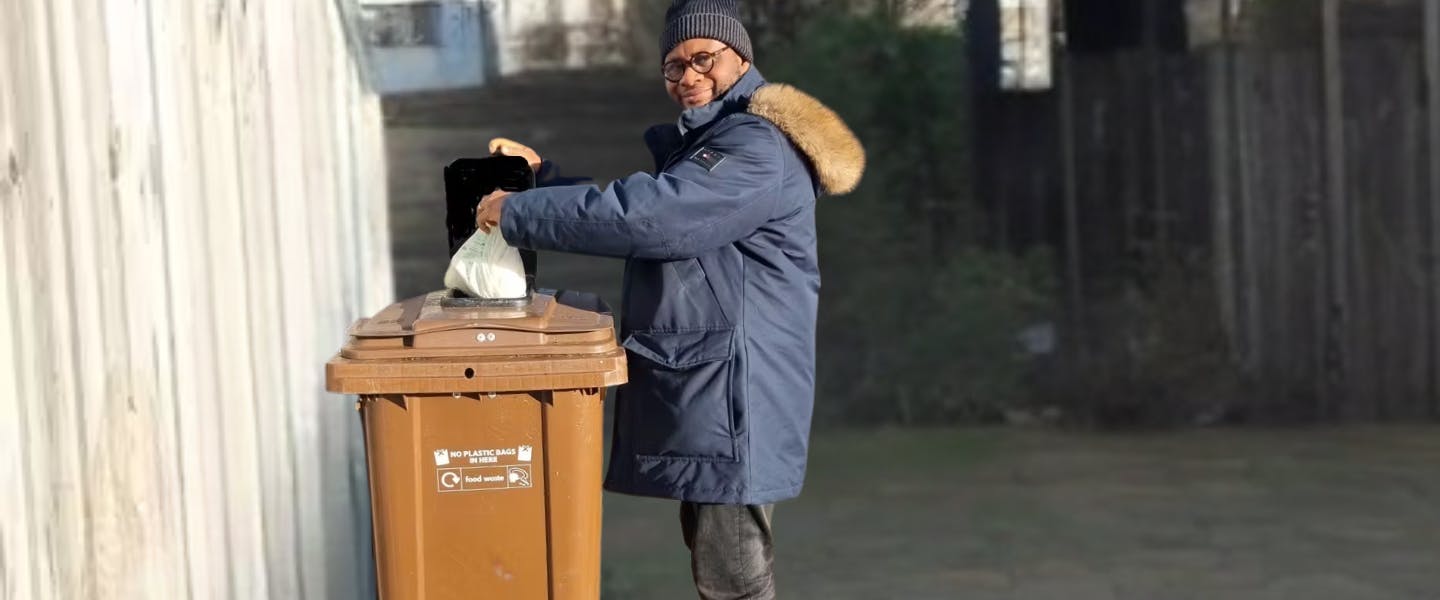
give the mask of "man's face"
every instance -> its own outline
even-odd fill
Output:
[[[728,91],[750,68],[750,63],[742,58],[732,49],[717,40],[706,38],[696,38],[683,41],[665,56],[662,65],[679,64],[685,66],[683,74],[677,82],[666,80],[666,88],[669,95],[686,110],[708,104]],[[708,73],[699,73],[689,62],[702,53],[708,53],[714,61]]]

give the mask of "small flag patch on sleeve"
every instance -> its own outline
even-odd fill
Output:
[[[690,160],[704,167],[709,172],[713,172],[719,165],[725,161],[727,157],[723,154],[707,147],[701,147],[689,156]]]

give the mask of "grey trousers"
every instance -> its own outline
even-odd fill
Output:
[[[773,570],[773,539],[771,527],[772,505],[728,505],[681,502],[680,519],[685,542],[691,553],[692,574],[700,600],[772,600],[776,597]]]

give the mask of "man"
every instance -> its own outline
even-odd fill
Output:
[[[501,191],[482,199],[476,221],[483,231],[498,226],[507,242],[518,247],[627,258],[623,289],[621,339],[629,358],[629,383],[618,390],[610,466],[605,485],[612,492],[680,499],[683,537],[692,554],[692,572],[701,598],[773,598],[771,515],[773,503],[798,496],[802,486],[814,396],[814,346],[819,283],[815,214],[817,196],[848,193],[858,184],[865,162],[860,143],[832,111],[792,87],[767,84],[752,63],[752,47],[733,0],[678,0],[668,9],[660,47],[667,92],[684,109],[677,124],[653,127],[644,136],[655,157],[656,174],[638,173],[608,185],[544,187],[512,195]],[[518,143],[497,139],[491,151],[525,156],[538,165],[540,156]]]

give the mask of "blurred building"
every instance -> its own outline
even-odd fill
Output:
[[[499,76],[535,69],[570,68],[618,61],[623,32],[623,13],[627,0],[361,0],[361,13],[378,89],[383,93],[394,93],[482,86]]]

